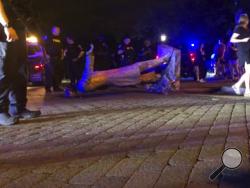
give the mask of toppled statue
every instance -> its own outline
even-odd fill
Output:
[[[165,45],[158,45],[158,58],[149,61],[137,62],[132,65],[127,66],[120,68],[113,69],[104,71],[93,71],[94,59],[93,53],[91,53],[91,49],[86,55],[86,62],[84,71],[80,80],[77,85],[77,90],[82,93],[85,93],[89,91],[93,91],[103,86],[134,86],[140,84],[145,84],[145,88],[147,92],[162,93],[166,94],[168,91],[175,90],[179,90],[180,85],[178,80],[180,73],[180,63],[181,55],[180,51],[172,47]],[[73,94],[68,87],[65,91],[65,96],[72,96]],[[93,46],[91,48],[93,51]]]

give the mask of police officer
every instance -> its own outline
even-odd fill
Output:
[[[101,35],[102,36],[99,36],[97,41],[95,43],[95,48],[94,53],[95,57],[94,70],[96,71],[100,71],[112,69],[114,66],[112,60],[112,58],[110,46],[109,46],[105,37]]]
[[[58,26],[54,26],[52,29],[52,34],[46,42],[46,51],[49,57],[49,62],[46,64],[45,69],[45,87],[47,92],[51,92],[51,90],[52,86],[54,91],[63,91],[60,87],[61,82],[63,78],[64,72],[63,68],[64,70],[63,57],[64,59],[63,44],[60,35],[61,34],[61,30]]]
[[[66,41],[66,45],[64,53],[65,55],[65,59],[67,66],[71,83],[71,87],[76,93],[76,85],[77,83],[80,79],[82,74],[83,68],[83,60],[84,52],[82,46],[76,43],[75,39],[71,36],[67,36]]]
[[[118,46],[118,52],[117,50],[119,65],[119,67],[122,67],[130,65],[134,63],[135,61],[136,55],[135,50],[132,44],[130,37],[126,36],[125,38],[124,36],[123,42],[122,44]]]
[[[144,42],[144,44],[141,50],[140,49],[139,57],[139,61],[145,61],[155,59],[156,55],[155,50],[153,49],[151,40],[147,39]]]
[[[26,68],[26,51],[25,22],[22,15],[26,10],[20,10],[18,6],[22,1],[18,0],[0,0],[0,17],[1,35],[0,46],[0,125],[5,126],[9,126],[17,123],[19,118],[29,119],[40,116],[40,111],[30,111],[26,109],[27,99],[27,93]]]

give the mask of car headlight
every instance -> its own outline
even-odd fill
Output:
[[[26,38],[26,41],[29,43],[38,43],[38,38],[35,36],[30,36]]]

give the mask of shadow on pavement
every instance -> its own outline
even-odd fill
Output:
[[[222,187],[239,188],[249,188],[250,186],[250,171],[243,171],[239,169],[239,170],[234,171],[226,170],[221,178],[221,183]]]

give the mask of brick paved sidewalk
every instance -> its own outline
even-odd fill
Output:
[[[81,97],[70,99],[66,99],[58,95],[45,96],[43,88],[31,88],[29,92],[30,108],[41,108],[44,115],[40,118],[28,121],[23,121],[18,125],[12,128],[0,128],[0,187],[31,188],[83,188],[87,187],[104,188],[197,188],[221,188],[250,187],[249,159],[250,100],[240,97],[210,94],[200,94],[195,90],[196,94],[182,93],[167,96],[147,94],[138,89],[134,88],[110,91],[101,91]],[[221,177],[213,183],[209,182],[208,177],[211,172],[221,165],[220,158],[223,151],[229,147],[237,147],[243,154],[243,164],[237,171],[225,171]],[[199,88],[205,88],[207,93],[208,84]]]

